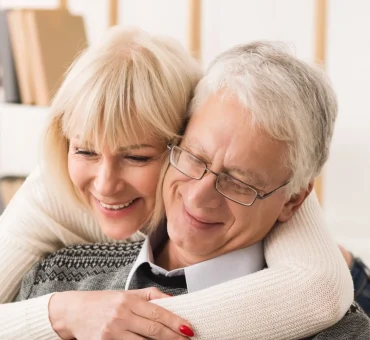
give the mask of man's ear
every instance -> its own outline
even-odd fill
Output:
[[[283,208],[278,217],[278,221],[283,223],[284,222],[288,221],[296,211],[300,208],[304,201],[306,199],[313,189],[314,185],[314,180],[312,180],[309,184],[307,188],[302,190],[299,193],[292,196],[289,199],[285,204]]]

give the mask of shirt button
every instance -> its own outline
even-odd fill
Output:
[[[151,268],[152,273],[155,275],[159,275],[160,274],[158,270],[154,268]]]

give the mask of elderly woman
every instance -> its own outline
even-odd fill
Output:
[[[133,240],[141,240],[145,235],[137,231],[162,216],[160,206],[156,210],[158,216],[153,216],[157,183],[169,140],[177,136],[182,127],[194,86],[201,76],[198,68],[184,50],[172,42],[137,31],[127,31],[117,28],[108,34],[102,42],[88,49],[76,62],[67,76],[51,107],[52,119],[47,132],[45,167],[30,177],[10,205],[1,220],[0,233],[2,260],[0,264],[0,295],[2,303],[11,301],[17,293],[23,276],[35,263],[47,254],[71,244],[122,240],[134,234]],[[255,187],[260,199],[250,207],[227,199],[219,208],[199,210],[193,207],[177,217],[193,218],[200,223],[225,227],[210,229],[210,243],[218,241],[220,249],[224,248],[222,233],[228,237],[225,250],[229,251],[262,239],[277,221],[286,223],[278,223],[265,240],[265,258],[268,268],[249,275],[244,270],[233,280],[199,292],[155,301],[169,310],[154,305],[147,300],[165,296],[157,291],[90,291],[70,291],[67,284],[65,291],[0,306],[0,338],[59,339],[56,333],[65,338],[91,339],[96,337],[100,330],[109,327],[111,339],[119,338],[123,332],[145,335],[148,331],[146,325],[154,325],[160,335],[151,337],[164,340],[178,338],[185,326],[195,325],[197,333],[207,338],[253,338],[257,333],[266,338],[290,338],[305,335],[332,325],[344,315],[353,300],[352,282],[340,253],[322,226],[322,215],[312,194],[290,220],[289,213],[293,213],[300,204],[294,205],[278,218],[271,213],[261,227],[247,227],[248,233],[240,244],[233,231],[226,232],[226,227],[241,221],[257,223],[266,213],[262,210],[252,219],[250,212],[269,200],[266,195],[281,172],[277,167],[275,175],[258,171],[258,176],[233,164],[227,164],[230,177],[219,176],[217,189],[225,193],[218,185],[235,178]],[[246,77],[239,93],[246,88],[252,111],[264,96],[271,101],[271,113],[279,114],[289,108],[291,113],[302,110],[320,110],[325,101],[318,91],[316,101],[304,101],[297,87],[293,93],[285,84],[286,78],[276,78],[274,83],[267,77],[253,93]],[[297,152],[297,164],[289,164],[288,158],[282,160],[283,165],[296,166],[299,171],[307,170],[308,182],[316,175],[327,155],[329,140],[310,135],[309,149],[291,148]],[[282,130],[285,143],[292,144],[309,125],[305,123],[300,129]],[[275,192],[299,193],[297,181],[289,178],[290,183]],[[119,252],[119,261],[132,265],[135,255],[123,256]],[[327,104],[333,116],[336,112],[335,100]],[[324,159],[313,157],[316,144]],[[209,171],[200,184],[215,178]],[[252,149],[263,150],[257,138]],[[216,215],[203,220],[206,210]],[[300,78],[289,70],[289,79]],[[314,132],[325,131],[325,127],[315,127]],[[209,164],[209,159],[200,152],[199,156]],[[52,279],[64,282],[62,274]],[[230,182],[237,190],[239,181]],[[218,256],[217,251],[202,255]],[[88,271],[89,264],[85,260],[83,266]],[[217,119],[217,125],[222,127],[224,122]],[[220,308],[223,312],[209,313]],[[117,277],[117,281],[124,281],[124,277]],[[184,318],[172,314],[169,309]]]
[[[157,287],[169,294],[177,295],[201,290],[263,269],[264,261],[261,243],[277,221],[287,222],[299,208],[311,191],[313,179],[325,162],[336,116],[335,96],[324,75],[267,42],[235,47],[218,57],[197,87],[193,102],[191,118],[181,142],[168,144],[170,165],[163,182],[163,198],[167,219],[167,234],[160,226],[144,241],[110,245],[100,244],[74,246],[62,250],[52,255],[35,267],[24,280],[19,298],[32,298],[56,291],[134,289]],[[368,339],[370,335],[370,323],[366,315],[355,306],[338,324],[314,337],[318,339],[331,337],[337,339]],[[241,312],[236,318],[219,306],[210,310],[206,303],[197,313],[206,319],[209,314],[221,314],[225,324],[243,324],[246,316]],[[149,322],[144,337],[164,339],[164,334]],[[221,328],[217,332],[217,339],[244,339],[243,334],[237,331],[231,336]],[[268,324],[273,307],[255,313]],[[285,79],[284,89],[275,84],[268,89],[264,83],[268,80]],[[194,319],[192,324],[198,339],[209,339],[197,326],[198,320]],[[267,339],[263,327],[248,339]],[[122,329],[121,338],[142,339],[127,330]],[[88,179],[95,165],[89,165],[80,180]],[[194,336],[193,330],[184,325],[181,329],[185,335]],[[290,338],[289,329],[283,334],[275,335],[274,339]],[[275,294],[272,289],[265,289],[266,296]],[[299,102],[291,96],[293,92],[299,93]],[[328,294],[328,287],[322,286],[322,295]],[[293,337],[301,337],[308,334],[305,330]],[[277,103],[286,109],[279,113]],[[264,96],[257,95],[259,89],[263,89]],[[104,331],[110,340],[110,328]],[[280,304],[288,303],[282,295]],[[210,293],[201,291],[206,297],[210,299]],[[230,296],[238,295],[238,291],[231,291]],[[320,136],[315,134],[320,125]],[[316,333],[320,327],[310,331]]]

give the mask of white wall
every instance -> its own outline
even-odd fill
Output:
[[[366,257],[370,264],[370,210],[369,206],[370,176],[370,117],[367,100],[370,96],[370,87],[368,83],[370,76],[370,6],[369,0],[339,1],[329,1],[327,67],[338,95],[340,111],[332,147],[332,153],[324,172],[324,205],[329,226],[338,240],[350,247],[356,252]],[[205,66],[220,52],[235,44],[258,39],[276,39],[290,42],[295,46],[297,55],[310,63],[314,58],[314,0],[203,0],[202,61]],[[172,35],[186,45],[187,33],[187,0],[120,0],[120,24],[139,25],[150,31]],[[107,0],[69,0],[71,12],[84,14],[90,42],[96,40],[107,28],[108,16]],[[5,7],[33,6],[55,7],[59,1],[53,0],[0,0],[0,6]]]
[[[325,170],[325,209],[332,231],[351,248],[354,242],[359,253],[365,254],[370,261],[370,209],[369,205],[370,177],[370,119],[368,99],[370,95],[369,81],[370,77],[370,40],[368,34],[370,30],[370,2],[366,0],[349,1],[331,1],[329,9],[328,42],[328,57],[327,68],[338,96],[339,106],[339,115],[331,151],[331,156]]]

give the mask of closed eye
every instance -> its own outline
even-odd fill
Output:
[[[85,149],[81,149],[77,148],[75,152],[76,155],[81,155],[89,157],[92,157],[98,155],[93,151]]]
[[[151,160],[152,158],[153,157],[145,156],[136,156],[130,155],[132,156],[125,156],[124,158],[130,161],[140,163],[145,163]]]

